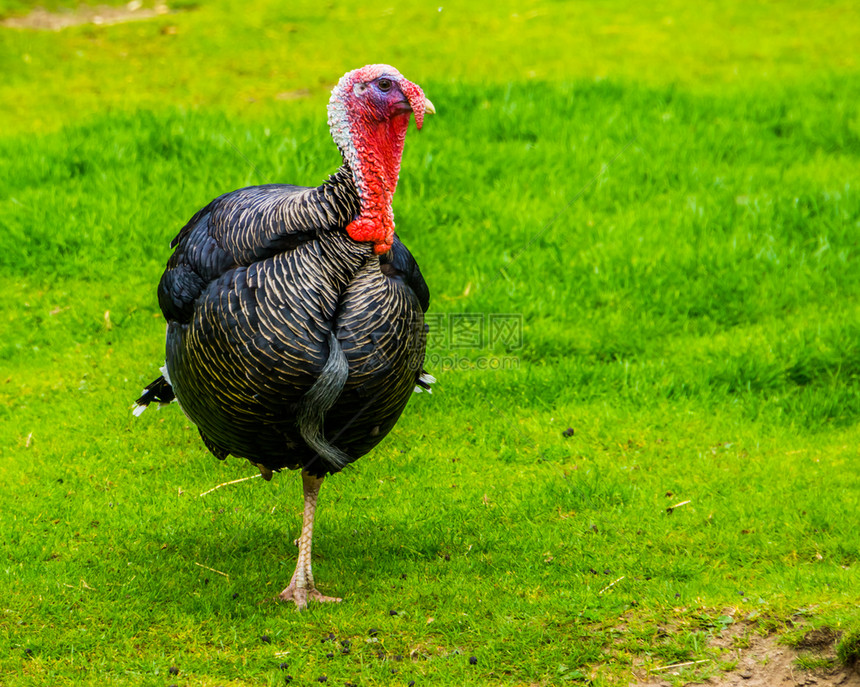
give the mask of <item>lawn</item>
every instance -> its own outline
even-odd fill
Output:
[[[231,685],[345,685],[624,684],[652,673],[675,685],[719,675],[735,666],[711,641],[732,625],[742,636],[775,632],[791,644],[806,627],[860,633],[860,118],[860,14],[852,2],[712,3],[705,8],[673,0],[642,8],[623,2],[424,4],[221,2],[169,3],[175,12],[142,21],[46,32],[0,27],[0,508],[3,564],[0,574],[0,683],[11,685]],[[343,604],[311,606],[305,613],[267,602],[292,575],[301,520],[300,480],[292,473],[209,489],[257,473],[245,460],[215,461],[176,405],[132,418],[131,403],[163,362],[164,323],[154,293],[174,235],[194,212],[223,191],[271,181],[315,185],[340,164],[324,120],[328,91],[346,70],[372,62],[390,62],[425,89],[439,113],[409,135],[394,209],[399,233],[415,255],[431,288],[429,369],[438,379],[433,395],[417,395],[381,447],[323,485],[316,529],[314,571],[321,591],[347,597]],[[30,3],[0,1],[0,14],[21,14]]]

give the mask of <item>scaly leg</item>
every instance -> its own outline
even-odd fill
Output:
[[[296,569],[288,586],[280,593],[278,598],[283,601],[293,601],[299,610],[306,608],[308,599],[324,602],[341,602],[341,598],[325,596],[315,588],[312,572],[311,556],[314,516],[319,492],[323,479],[312,476],[303,470],[302,477],[304,496],[304,504],[303,525],[299,543],[299,551]]]

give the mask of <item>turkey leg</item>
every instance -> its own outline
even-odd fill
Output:
[[[280,593],[278,598],[283,601],[293,601],[299,610],[306,608],[308,599],[323,602],[341,602],[341,598],[325,596],[315,588],[312,572],[311,552],[315,510],[323,478],[314,477],[303,470],[302,475],[304,498],[304,508],[302,532],[298,542],[299,551],[296,569],[288,586]]]

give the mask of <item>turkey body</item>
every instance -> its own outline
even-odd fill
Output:
[[[344,165],[318,188],[275,184],[245,188],[220,196],[194,215],[171,243],[173,251],[158,287],[158,302],[167,322],[166,361],[162,376],[148,386],[135,405],[137,416],[151,403],[177,400],[211,452],[223,460],[230,454],[251,460],[266,480],[281,469],[301,469],[305,509],[296,572],[278,598],[304,608],[309,600],[340,601],[321,594],[313,584],[311,546],[318,495],[323,478],[344,468],[377,445],[393,427],[415,389],[428,388],[433,378],[423,373],[426,331],[424,317],[430,294],[415,259],[395,234],[392,201],[397,184],[405,135],[412,115],[420,130],[425,114],[436,111],[421,89],[388,65],[370,65],[344,75],[333,90],[328,109],[330,132],[342,155]]]
[[[159,301],[168,323],[166,367],[174,394],[212,452],[221,459],[233,453],[270,471],[301,468],[318,477],[337,471],[372,449],[393,427],[418,383],[424,358],[425,338],[423,315],[429,303],[428,290],[416,261],[398,238],[382,257],[373,253],[370,245],[352,241],[343,230],[358,210],[358,199],[348,173],[343,169],[318,189],[276,185],[246,188],[220,197],[195,215],[173,242],[175,249],[159,286]],[[339,392],[317,421],[322,440],[337,450],[338,460],[321,453],[303,437],[301,419],[314,414],[305,397],[333,358],[341,359],[347,369]]]

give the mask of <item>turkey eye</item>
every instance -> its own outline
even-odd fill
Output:
[[[377,84],[380,90],[384,92],[388,92],[392,86],[392,80],[385,78],[383,78],[378,80]]]

